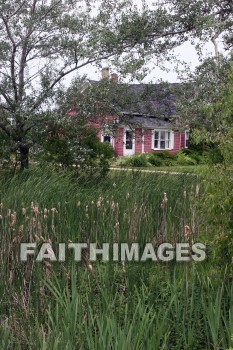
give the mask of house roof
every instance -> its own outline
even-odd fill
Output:
[[[176,101],[176,98],[174,94],[174,88],[178,84],[166,84],[162,83],[160,84],[132,84],[128,85],[129,94],[131,94],[136,98],[137,102],[135,105],[131,106],[132,107],[130,111],[128,110],[127,112],[144,114],[150,116],[163,117],[167,118],[176,116],[176,109],[175,105]]]
[[[161,83],[159,84],[114,84],[114,86],[110,87],[112,90],[111,102],[123,115],[127,115],[131,117],[131,119],[135,117],[141,117],[141,121],[148,119],[148,124],[156,122],[150,119],[151,117],[168,120],[171,118],[173,119],[176,115],[176,99],[175,92],[176,88],[180,84],[173,84]],[[89,80],[90,84],[96,84],[101,83],[97,81]],[[158,124],[162,122],[159,120]]]
[[[169,127],[174,124],[172,121],[167,118],[163,118],[154,116],[138,114],[137,113],[133,114],[130,114],[124,113],[123,117],[121,121],[121,124],[124,124],[124,118],[125,116],[125,122],[128,122],[136,127],[153,128],[164,128]]]

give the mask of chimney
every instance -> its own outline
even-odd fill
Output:
[[[111,76],[111,80],[115,83],[117,84],[118,82],[118,74],[116,73],[112,73]]]
[[[107,67],[103,68],[102,67],[101,76],[102,74],[102,79],[108,79],[109,77],[109,68]]]

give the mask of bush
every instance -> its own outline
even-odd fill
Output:
[[[109,166],[109,161],[114,155],[114,151],[111,145],[101,142],[98,137],[96,129],[88,125],[76,125],[76,128],[71,128],[69,124],[64,123],[62,124],[54,123],[49,129],[39,156],[42,161],[65,167],[73,168],[74,167],[80,171],[84,170],[84,171],[98,168],[101,172],[106,173]]]
[[[184,154],[183,151],[180,151],[176,154],[176,158],[177,164],[182,165],[196,165],[197,163],[198,162],[194,159]]]
[[[154,152],[153,155],[155,155],[159,158],[163,160],[174,160],[176,156],[174,156],[176,155],[169,152],[170,151],[164,150],[166,151]]]
[[[114,157],[115,156],[115,152],[113,148],[110,144],[105,142],[101,142],[98,140],[95,145],[96,152],[100,157],[101,155],[106,159],[110,159]]]
[[[151,165],[156,166],[161,166],[162,164],[162,159],[160,158],[155,154],[151,154],[148,158],[148,161]]]
[[[131,157],[125,159],[125,160],[122,165],[130,166],[135,167],[146,167],[148,164],[147,158],[145,154],[140,154],[142,155],[135,155]]]
[[[224,161],[224,156],[222,154],[220,149],[219,149],[217,144],[213,145],[212,145],[207,154],[208,159],[211,164],[222,164]]]
[[[191,149],[186,148],[188,149],[182,149],[183,154],[184,154],[190,158],[196,161],[197,164],[200,164],[206,162],[206,157],[204,156],[202,151],[198,151]]]

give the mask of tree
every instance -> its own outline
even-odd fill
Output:
[[[27,168],[29,163],[29,151],[46,125],[54,105],[54,95],[58,86],[62,83],[65,77],[92,63],[99,65],[103,61],[110,59],[121,65],[122,72],[132,72],[142,67],[146,60],[146,54],[166,55],[169,49],[179,44],[180,40],[170,40],[171,36],[177,39],[179,35],[188,29],[170,20],[167,11],[159,6],[154,12],[149,11],[145,4],[140,13],[130,0],[117,2],[103,0],[102,2],[74,0],[6,0],[0,4],[0,127],[13,142],[15,149],[20,155],[21,169]],[[96,11],[92,11],[92,6],[96,6]]]
[[[200,0],[165,0],[165,4],[170,7],[174,19],[180,23],[184,27],[193,29],[189,33],[189,38],[198,38],[205,42],[210,40],[214,43],[216,58],[219,54],[219,50],[217,40],[220,37],[224,41],[226,49],[230,49],[232,45],[233,17],[233,4],[231,0],[208,0],[204,1]]]

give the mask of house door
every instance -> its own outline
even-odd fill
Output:
[[[124,149],[124,155],[133,155],[135,152],[135,145],[133,131],[129,130],[125,130],[125,134]]]

